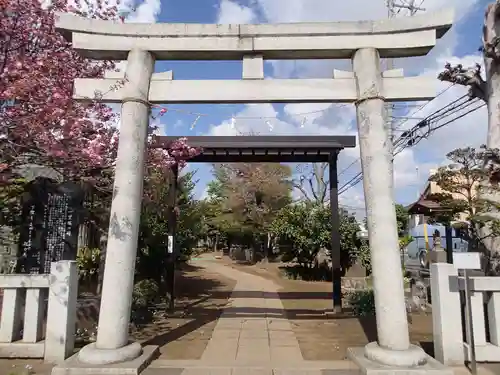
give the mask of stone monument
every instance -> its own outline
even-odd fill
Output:
[[[59,183],[47,178],[38,177],[29,183],[22,199],[22,222],[20,233],[17,265],[15,270],[19,273],[28,273],[32,274],[49,273],[51,262],[76,259],[79,218],[83,203],[83,195],[79,185],[71,183]]]

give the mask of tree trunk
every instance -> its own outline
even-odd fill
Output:
[[[264,257],[263,261],[267,263],[269,260],[269,253],[271,242],[271,235],[268,231],[267,235],[266,242],[264,246]]]
[[[90,235],[91,227],[89,223],[85,222],[81,224],[80,224],[78,232],[78,238],[77,247],[78,249],[83,248],[89,248],[91,247],[90,240]]]
[[[256,262],[256,255],[258,251],[261,248],[260,245],[261,244],[259,240],[255,239],[252,241],[251,254],[251,258],[250,260],[251,264],[255,264]]]
[[[213,252],[217,252],[218,246],[218,238],[219,236],[220,235],[216,234],[214,239],[213,242]]]
[[[500,68],[499,59],[500,55],[494,41],[500,34],[500,23],[497,16],[500,9],[500,4],[496,2],[488,6],[485,16],[483,32],[484,54],[484,59],[486,75],[486,95],[488,110],[488,130],[486,147],[493,149],[500,149]],[[481,237],[486,239],[482,241],[486,251],[486,263],[490,266],[492,258],[497,258],[500,250],[500,238],[491,236],[491,231],[487,228],[483,228],[480,232]],[[500,192],[496,191],[487,191],[483,193],[483,198],[491,201],[500,206]],[[486,213],[500,221],[500,212],[495,211]],[[496,58],[492,57],[499,56]]]
[[[106,235],[102,235],[99,242],[100,242],[99,246],[100,248],[99,267],[97,285],[96,291],[97,295],[101,294],[104,276],[105,264],[106,253],[107,243],[107,237]]]
[[[231,259],[233,259],[232,248],[232,239],[230,235],[229,234],[226,242],[227,244],[228,253]]]

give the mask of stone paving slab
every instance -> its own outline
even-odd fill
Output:
[[[260,368],[273,368],[277,370],[292,370],[297,369],[295,364],[285,363],[280,364],[264,363],[242,364],[235,361],[223,363],[214,361],[210,362],[206,362],[194,360],[163,360],[159,359],[152,362],[150,368],[166,369],[175,368],[241,368],[245,367]],[[301,369],[308,370],[353,370],[357,369],[356,365],[352,362],[347,360],[331,361],[312,361],[304,360],[301,364]]]
[[[359,370],[355,369],[290,369],[279,369],[260,367],[255,367],[250,366],[246,367],[236,367],[188,368],[184,369],[180,368],[171,368],[165,369],[153,368],[149,368],[140,375],[202,375],[206,374],[219,375],[248,375],[246,374],[257,375],[360,375]]]
[[[158,360],[153,362],[144,375],[249,375],[358,375],[359,371],[350,362],[335,363],[331,362],[327,363],[304,361],[299,344],[291,325],[286,317],[283,305],[278,293],[279,287],[271,281],[255,275],[248,274],[214,262],[207,261],[202,259],[195,264],[237,281],[227,305],[219,318],[200,360],[194,361]]]
[[[189,368],[185,369],[179,368],[158,369],[149,368],[140,375],[203,375],[207,374],[214,375],[359,375],[359,370],[333,369],[325,369],[321,370],[315,369],[277,369],[258,367],[215,367],[211,368]]]
[[[294,368],[291,366],[284,368],[269,367],[253,365],[245,367],[240,364],[231,364],[211,366],[202,365],[202,367],[197,366],[197,361],[179,360],[161,360],[153,362],[152,367],[147,368],[141,375],[184,375],[182,372],[188,370],[195,374],[222,374],[229,373],[235,375],[242,373],[247,368],[253,371],[260,371],[260,374],[268,374],[271,369],[273,375],[360,375],[359,371],[351,361],[304,361],[300,368]],[[500,364],[480,364],[478,370],[478,375],[496,375],[500,374]],[[455,375],[470,375],[470,370],[463,366],[452,368]]]
[[[208,344],[201,358],[201,362],[233,361],[245,363],[289,362],[292,358],[294,362],[304,361],[299,345],[289,321],[283,317],[273,318],[267,316],[267,312],[271,309],[275,313],[284,316],[284,309],[278,294],[278,286],[272,282],[261,277],[244,273],[222,265],[208,262],[204,263],[200,262],[198,265],[220,273],[227,277],[237,280],[236,284],[226,307],[219,318]]]

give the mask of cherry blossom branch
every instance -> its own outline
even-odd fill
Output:
[[[54,0],[49,8],[43,8],[39,0],[0,0],[2,14],[11,15],[0,19],[0,29],[10,31],[7,37],[0,40],[0,101],[14,100],[13,104],[0,106],[0,173],[25,162],[27,154],[32,159],[36,158],[45,165],[60,169],[69,177],[79,176],[84,177],[87,172],[114,168],[119,132],[114,123],[117,117],[102,99],[107,93],[89,99],[88,103],[76,102],[73,98],[73,81],[78,78],[101,78],[107,70],[116,68],[113,61],[92,61],[81,57],[55,28],[56,11],[69,11],[88,18],[108,19],[125,18],[118,15],[118,8],[100,0],[94,3],[87,0],[83,4],[76,0],[71,8],[65,0]],[[185,139],[180,139],[174,150],[149,150],[148,162],[167,168],[198,151],[188,147]],[[112,86],[109,91],[117,90],[127,82],[126,77]],[[160,109],[160,116],[166,113],[167,109]]]

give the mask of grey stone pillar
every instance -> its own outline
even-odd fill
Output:
[[[361,159],[371,258],[373,277],[373,285],[375,297],[378,343],[370,343],[365,348],[365,356],[370,360],[389,365],[405,366],[425,363],[425,353],[420,348],[410,345],[404,293],[403,278],[398,240],[397,224],[393,196],[391,165],[391,147],[385,119],[385,101],[383,95],[383,84],[378,50],[371,48],[357,50],[353,58],[353,67],[359,99],[356,103]]]
[[[129,327],[135,266],[143,191],[144,165],[149,115],[148,95],[151,77],[154,70],[154,59],[149,52],[135,49],[129,52],[126,73],[127,82],[124,88],[126,92],[121,111],[121,124],[112,203],[111,207],[104,276],[97,337],[96,343],[85,347],[79,353],[79,358],[82,362],[94,364],[105,364],[130,360],[138,357],[142,351],[141,345],[137,343],[129,344]]]

